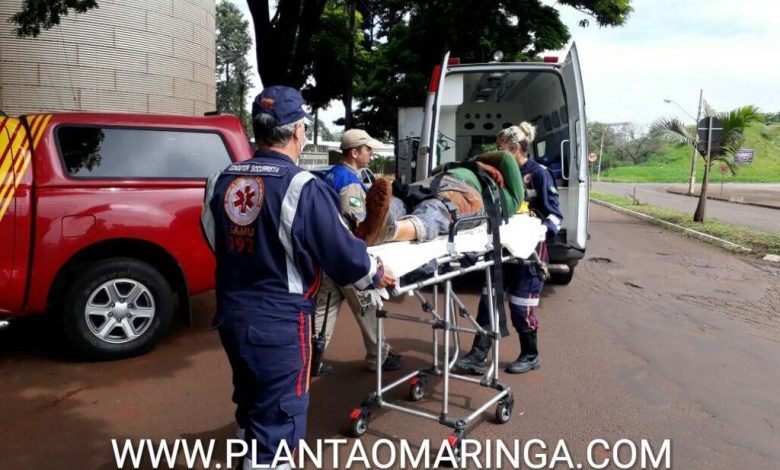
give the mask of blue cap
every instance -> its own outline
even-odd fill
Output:
[[[252,106],[252,116],[253,120],[260,113],[271,115],[276,119],[276,125],[279,126],[295,122],[303,118],[307,118],[310,122],[314,122],[313,117],[302,108],[304,101],[301,95],[296,89],[285,86],[271,86],[263,90],[254,100]]]

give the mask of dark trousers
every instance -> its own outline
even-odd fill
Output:
[[[310,339],[310,315],[302,312],[256,312],[230,311],[218,315],[215,323],[232,368],[234,389],[233,400],[236,404],[236,420],[245,431],[245,438],[251,449],[251,440],[256,441],[257,454],[253,460],[259,464],[270,464],[282,440],[286,441],[289,448],[294,450],[306,433],[311,346]]]
[[[519,333],[534,331],[538,328],[538,321],[536,315],[536,308],[539,304],[539,299],[544,283],[538,276],[538,267],[534,265],[508,263],[503,265],[504,289],[508,301],[511,320],[515,330]],[[487,288],[484,288],[480,298],[477,321],[483,328],[489,328],[490,322],[489,317]],[[547,261],[546,245],[542,244],[540,250],[542,260]]]

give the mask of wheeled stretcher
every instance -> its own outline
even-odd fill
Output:
[[[494,285],[494,267],[500,269],[496,262],[542,263],[537,254],[537,248],[544,239],[546,230],[539,219],[526,214],[516,214],[500,225],[499,238],[493,235],[487,223],[470,230],[458,231],[458,224],[454,224],[449,234],[427,243],[399,242],[370,247],[369,252],[380,257],[385,265],[391,267],[399,282],[384,298],[408,294],[420,299],[423,316],[387,312],[381,305],[377,310],[377,357],[381,357],[384,349],[384,320],[391,319],[430,325],[433,331],[433,362],[430,368],[413,371],[388,384],[384,384],[381,366],[376,371],[376,390],[366,395],[359,408],[354,409],[350,415],[352,435],[359,438],[367,431],[372,410],[376,407],[398,411],[433,420],[454,430],[447,439],[456,453],[468,425],[488,408],[496,404],[496,420],[503,425],[511,418],[514,400],[511,388],[498,380],[499,349],[498,342],[502,336],[499,326],[500,314],[504,312],[497,307],[496,298],[500,298]],[[492,359],[485,375],[479,379],[451,372],[460,353],[460,333],[480,334],[493,338]],[[478,270],[485,273],[485,282],[489,296],[490,330],[485,330],[480,326],[453,290],[452,279]],[[497,393],[467,416],[454,418],[449,413],[450,379],[463,381],[494,389]],[[390,391],[407,383],[409,400],[415,403],[424,397],[429,376],[440,376],[443,380],[442,412],[438,415],[390,401],[385,395]],[[432,286],[432,301],[419,291]],[[469,325],[460,326],[459,318]],[[502,245],[496,252],[496,240]]]

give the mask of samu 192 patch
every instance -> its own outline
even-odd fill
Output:
[[[357,197],[349,197],[349,206],[351,207],[358,208],[363,207],[363,201],[361,198]]]
[[[224,197],[224,209],[230,220],[235,224],[241,226],[245,226],[254,222],[258,216],[262,206],[264,195],[264,187],[263,180],[258,177],[238,177],[231,182],[228,187]]]

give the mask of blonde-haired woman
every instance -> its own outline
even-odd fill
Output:
[[[540,217],[547,228],[548,241],[559,231],[562,220],[557,189],[553,178],[549,170],[535,161],[530,155],[530,148],[534,141],[536,133],[535,127],[526,121],[518,125],[509,127],[499,132],[496,139],[496,148],[512,154],[518,164],[526,186],[526,192],[530,209]],[[520,264],[506,264],[504,267],[512,322],[519,335],[521,353],[516,361],[507,366],[506,372],[518,374],[538,369],[540,365],[537,344],[537,333],[538,323],[535,312],[543,286],[543,281],[540,277],[536,266]],[[487,361],[491,340],[486,337],[476,336],[471,351],[462,358],[457,364],[462,370],[483,376],[487,369]],[[480,300],[479,312],[477,320],[483,327],[489,325],[487,296],[483,295]],[[546,243],[540,246],[540,255],[546,262],[547,256]]]

